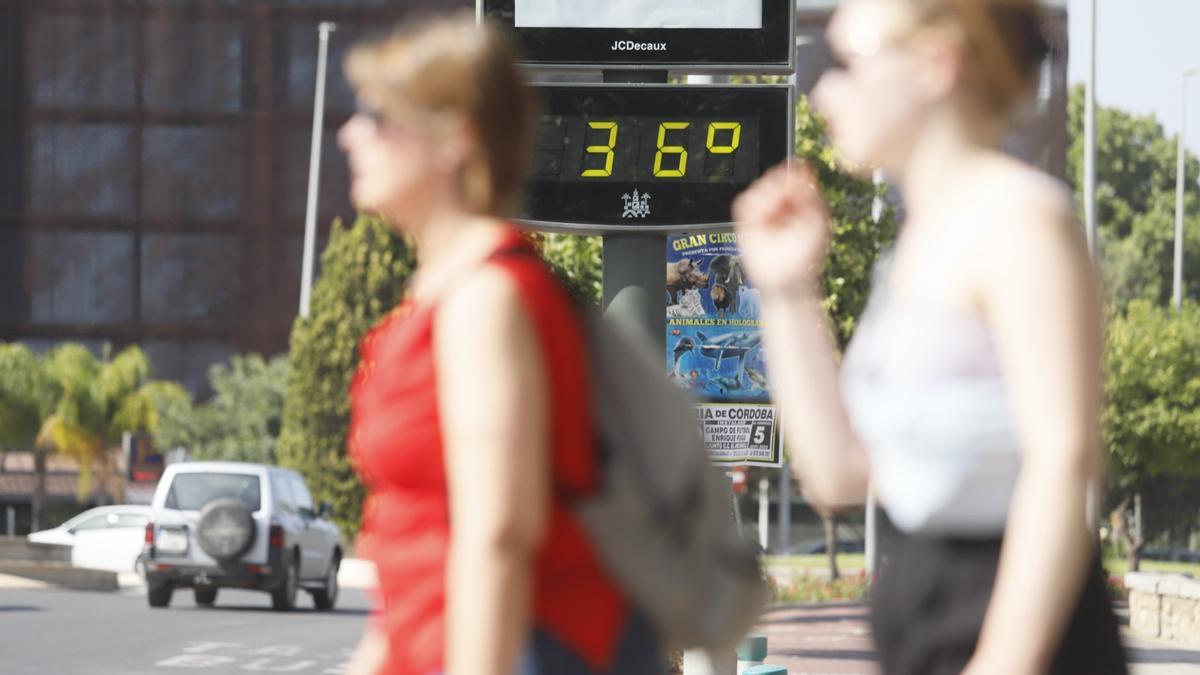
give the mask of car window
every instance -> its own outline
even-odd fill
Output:
[[[135,514],[121,514],[117,516],[117,523],[112,527],[125,528],[144,528],[148,521],[147,516]]]
[[[80,531],[100,529],[108,527],[108,522],[109,514],[101,514],[86,519],[75,525],[69,529],[76,532]]]
[[[258,476],[247,474],[219,473],[179,473],[174,478],[166,499],[165,508],[184,510],[199,510],[212,501],[224,498],[234,498],[243,502],[250,510],[255,511],[261,508],[261,490]]]
[[[286,480],[286,475],[279,472],[271,472],[271,483],[275,502],[282,511],[289,512],[294,512],[296,508],[295,500],[288,480]]]
[[[294,475],[289,476],[292,488],[292,493],[298,508],[302,509],[306,509],[311,512],[315,511],[312,498],[302,478]]]

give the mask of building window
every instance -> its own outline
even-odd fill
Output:
[[[208,326],[228,325],[235,321],[240,280],[241,239],[234,235],[186,234],[147,234],[142,241],[142,274],[141,278],[142,320],[145,324],[182,324]]]
[[[143,151],[144,178],[142,197],[142,212],[149,219],[234,220],[239,216],[241,208],[241,151],[238,133],[233,129],[189,126],[150,126],[144,130]]]
[[[281,130],[277,135],[275,166],[275,174],[279,183],[279,194],[292,196],[279,204],[279,214],[286,224],[301,227],[305,218],[312,128],[291,127]],[[352,219],[354,212],[349,200],[350,178],[346,156],[337,143],[335,129],[326,129],[322,140],[320,178],[318,186],[318,222],[328,223],[339,216],[348,221]]]
[[[146,53],[155,56],[147,62],[143,75],[145,105],[150,110],[188,112],[239,112],[242,108],[243,37],[240,22],[235,20],[197,20],[193,18],[164,14],[147,21],[145,36]]]
[[[79,109],[129,109],[135,107],[133,38],[132,23],[127,19],[117,18],[96,22],[80,16],[41,15],[35,18],[32,36],[32,97],[34,106]]]
[[[134,210],[134,178],[131,164],[133,153],[133,127],[109,124],[37,124],[33,130],[32,205],[35,212],[45,214],[96,217],[130,217]]]
[[[109,325],[127,323],[133,319],[133,235],[121,232],[35,232],[32,238],[33,256],[33,289],[31,307],[32,320],[39,324],[78,325],[94,324]]]

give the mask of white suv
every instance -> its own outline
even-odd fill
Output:
[[[232,462],[188,462],[169,465],[157,486],[145,535],[144,559],[150,607],[167,607],[176,587],[192,587],[197,606],[212,606],[220,586],[268,591],[275,610],[293,610],[300,587],[310,592],[316,609],[332,610],[338,595],[337,574],[342,555],[339,528],[329,520],[330,506],[324,502],[316,509],[303,477],[294,471],[267,465]]]

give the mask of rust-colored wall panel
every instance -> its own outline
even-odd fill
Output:
[[[208,366],[237,352],[284,352],[298,300],[318,22],[332,20],[340,24],[332,42],[320,201],[320,243],[325,243],[331,219],[352,217],[345,160],[333,137],[354,106],[339,65],[351,41],[385,28],[414,10],[468,8],[471,0],[200,0],[182,3],[129,0],[5,0],[0,3],[0,340],[24,340],[40,350],[69,339],[92,346],[141,343],[153,358],[156,376],[178,379],[202,393]]]

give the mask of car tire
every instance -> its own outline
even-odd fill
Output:
[[[329,611],[333,609],[336,603],[339,592],[338,579],[338,574],[340,566],[340,556],[336,555],[332,560],[322,588],[311,592],[315,608],[324,611]]]
[[[272,608],[277,611],[290,611],[295,608],[299,585],[299,566],[295,555],[288,555],[285,560],[284,579],[281,585],[271,592]]]
[[[211,607],[214,605],[218,590],[215,586],[206,588],[195,587],[193,592],[195,603],[198,607]]]
[[[236,561],[250,549],[256,537],[257,528],[250,510],[241,500],[233,498],[223,498],[207,503],[201,511],[196,530],[196,540],[202,551],[221,563],[228,563]]]
[[[147,596],[149,606],[153,608],[164,608],[169,606],[173,593],[173,587],[169,584],[153,585],[149,586]]]

